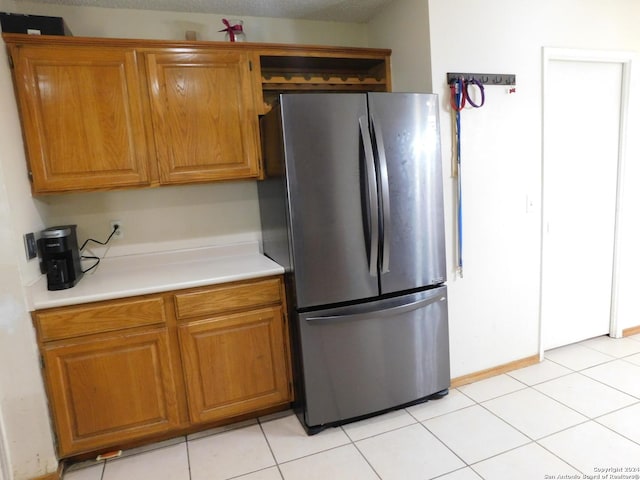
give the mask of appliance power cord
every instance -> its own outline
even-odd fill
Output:
[[[96,240],[92,238],[88,238],[82,245],[79,250],[81,254],[82,250],[83,251],[89,241],[102,245],[107,245],[111,239],[115,234],[119,228],[118,224],[113,225],[113,229],[106,240],[103,242]],[[80,259],[92,259],[97,261],[86,270],[82,270],[82,273],[85,273],[97,267],[100,262],[100,258],[96,256],[87,256],[81,255]]]

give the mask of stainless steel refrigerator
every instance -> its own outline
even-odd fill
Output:
[[[442,176],[437,95],[402,93],[304,93],[280,95],[278,104],[261,120],[266,179],[258,182],[264,253],[285,267],[293,346],[298,416],[308,433],[446,394],[450,383]]]

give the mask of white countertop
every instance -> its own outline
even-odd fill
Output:
[[[177,251],[123,256],[102,259],[97,268],[86,273],[75,287],[58,291],[48,291],[45,274],[29,288],[30,304],[32,309],[42,309],[98,301],[222,283],[280,274],[284,273],[284,268],[261,254],[253,243],[232,246],[201,248]],[[92,265],[91,261],[87,261],[82,263],[84,270]]]

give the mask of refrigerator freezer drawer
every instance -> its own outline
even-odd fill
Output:
[[[450,383],[447,301],[446,285],[427,291],[345,308],[303,313],[297,318],[300,333],[304,395],[304,420],[308,428],[343,423],[351,419],[372,414],[416,401],[447,389]]]

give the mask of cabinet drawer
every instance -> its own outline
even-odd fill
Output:
[[[159,297],[132,300],[118,301],[59,308],[35,312],[34,317],[43,342],[90,334],[106,332],[148,325],[161,324],[166,322],[163,299]]]
[[[280,290],[280,280],[275,278],[265,280],[223,285],[216,287],[175,295],[175,301],[176,315],[178,319],[190,318],[205,315],[212,315],[227,311],[242,309],[277,303],[281,301]]]

